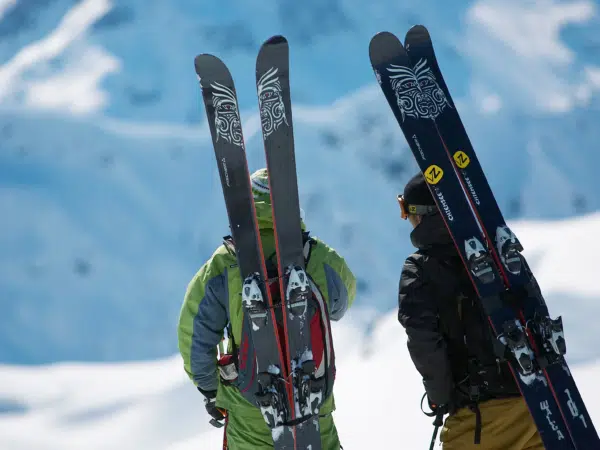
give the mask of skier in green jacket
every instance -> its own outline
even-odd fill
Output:
[[[242,281],[235,254],[235,245],[229,237],[200,269],[188,285],[180,315],[178,330],[178,342],[186,373],[205,398],[205,406],[214,423],[226,422],[225,436],[229,450],[257,450],[273,448],[271,432],[254,400],[254,393],[257,392],[255,354],[250,335],[249,321],[245,320],[241,300]],[[332,389],[335,374],[335,360],[328,319],[336,321],[342,318],[355,298],[356,280],[343,258],[323,242],[307,233],[303,222],[304,251],[307,273],[317,287],[313,292],[316,307],[311,310],[311,339],[317,371],[326,371]],[[261,169],[251,176],[259,229],[267,266],[277,270],[272,214],[267,169]],[[332,414],[335,408],[333,394],[329,394],[319,410],[322,450],[339,450],[340,444]],[[217,348],[222,340],[227,329],[228,347],[224,355],[217,357]],[[271,290],[273,296],[279,292]]]

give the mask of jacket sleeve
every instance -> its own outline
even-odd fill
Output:
[[[349,268],[345,260],[332,248],[328,248],[323,264],[326,278],[329,303],[330,320],[337,321],[341,319],[352,305],[356,295],[356,278]]]
[[[178,326],[178,347],[184,363],[184,369],[196,386],[205,391],[212,391],[217,389],[218,385],[216,357],[217,357],[216,348],[223,335],[223,331],[227,324],[228,318],[226,305],[227,299],[226,279],[225,275],[214,268],[213,259],[204,265],[188,285],[181,310]]]
[[[438,405],[451,403],[453,387],[450,365],[445,342],[439,329],[437,308],[434,287],[424,279],[422,269],[410,256],[406,261],[402,271],[399,289],[399,308],[398,317],[399,321],[406,331],[407,337],[407,346],[412,360],[422,377],[426,392],[431,402]]]

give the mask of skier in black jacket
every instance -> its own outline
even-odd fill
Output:
[[[407,332],[408,349],[415,366],[422,376],[429,405],[437,418],[436,425],[442,425],[442,416],[448,413],[440,438],[444,450],[465,449],[531,450],[544,448],[539,434],[506,361],[497,355],[491,330],[454,243],[445,225],[423,176],[420,172],[408,182],[402,195],[398,196],[403,219],[408,219],[414,228],[410,235],[412,243],[418,250],[406,259],[400,279],[398,319]]]

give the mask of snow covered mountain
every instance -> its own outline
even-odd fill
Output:
[[[94,0],[0,1],[0,306],[0,360],[11,363],[145,359],[170,356],[176,350],[175,326],[186,283],[227,232],[225,211],[192,61],[197,52],[215,53],[229,65],[237,85],[252,170],[264,166],[256,107],[253,61],[261,41],[278,32],[290,39],[295,130],[301,198],[311,230],[344,253],[359,279],[358,309],[369,318],[395,307],[398,276],[404,257],[411,251],[408,224],[400,222],[394,196],[417,168],[369,68],[367,49],[371,35],[386,28],[402,36],[409,26],[420,22],[429,27],[446,79],[503,210],[509,218],[554,220],[600,210],[600,194],[594,178],[600,163],[598,118],[600,81],[597,1],[507,1],[493,0],[438,2],[433,0],[381,1],[367,5],[356,0],[280,1],[268,4],[258,0],[231,1],[228,8],[188,1],[155,2]],[[560,300],[566,290],[582,307],[565,315],[565,322],[588,318],[599,293],[572,293],[572,283],[560,288],[553,284],[566,269],[559,263],[543,285],[551,302]],[[543,245],[572,243],[569,226]],[[577,255],[567,255],[569,270],[587,270]],[[529,251],[538,231],[520,237]],[[574,346],[576,359],[592,358],[583,347]]]

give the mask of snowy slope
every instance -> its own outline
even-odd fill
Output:
[[[214,450],[221,448],[223,432],[209,425],[200,395],[184,376],[178,357],[149,363],[99,364],[78,365],[66,364],[36,368],[0,367],[0,447],[4,450],[111,450],[117,448],[132,450]],[[432,432],[431,419],[419,413],[419,404],[423,390],[421,381],[413,366],[405,346],[406,337],[391,313],[381,320],[372,340],[364,340],[361,326],[351,323],[335,326],[338,357],[338,378],[336,382],[336,410],[334,417],[345,450],[361,450],[367,448],[396,448],[415,449],[426,448]],[[597,378],[600,374],[600,364],[596,362],[576,367],[573,372],[595,423],[600,423],[600,409],[594,400],[598,395]]]
[[[228,63],[237,82],[252,171],[264,165],[257,121],[253,66],[259,43],[274,33],[284,33],[291,41],[293,106],[301,199],[311,231],[337,248],[347,259],[359,279],[358,306],[368,318],[394,307],[400,267],[410,249],[408,224],[400,221],[394,196],[417,169],[383,97],[374,83],[367,56],[368,41],[375,32],[387,29],[402,35],[412,23],[425,23],[432,32],[443,71],[503,211],[509,218],[556,219],[600,210],[600,194],[594,176],[600,162],[598,117],[600,79],[597,58],[598,1],[459,1],[443,4],[432,0],[382,1],[368,5],[354,0],[296,1],[282,0],[267,8],[260,0],[231,2],[231,7],[187,1],[154,2],[93,0],[24,2],[0,1],[0,308],[0,361],[15,363],[143,359],[168,356],[175,351],[175,326],[186,283],[227,233],[226,217],[192,61],[198,52],[214,52]]]

